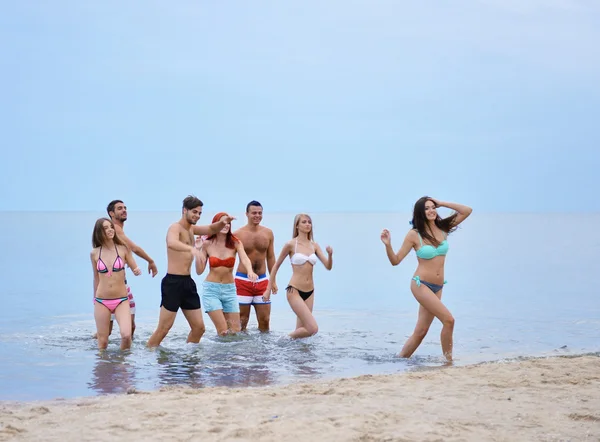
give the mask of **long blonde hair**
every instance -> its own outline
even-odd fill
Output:
[[[297,237],[298,235],[298,225],[302,216],[308,218],[311,223],[311,231],[307,234],[309,241],[313,241],[313,230],[314,228],[312,224],[312,219],[309,214],[303,213],[301,213],[296,215],[294,219],[292,239]]]

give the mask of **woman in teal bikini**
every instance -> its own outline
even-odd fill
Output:
[[[399,356],[406,358],[410,357],[418,347],[426,335],[435,316],[444,324],[441,331],[441,344],[443,353],[448,361],[452,361],[454,318],[450,312],[441,301],[443,285],[445,284],[444,273],[445,256],[449,248],[447,240],[448,235],[473,212],[471,208],[463,205],[438,201],[429,197],[422,197],[415,203],[412,222],[413,229],[408,232],[398,252],[394,253],[391,244],[391,233],[385,228],[381,235],[381,239],[385,246],[388,259],[393,266],[397,265],[407,256],[411,249],[415,250],[418,260],[418,266],[411,281],[411,290],[414,296],[420,304],[417,323],[413,333],[404,346]],[[437,207],[446,207],[456,211],[452,215],[443,219],[437,213]]]

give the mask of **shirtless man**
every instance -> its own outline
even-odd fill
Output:
[[[275,262],[274,245],[274,236],[271,229],[259,225],[262,220],[263,209],[261,204],[253,199],[246,207],[247,224],[233,233],[242,243],[246,253],[252,264],[252,271],[258,275],[258,279],[254,284],[249,280],[247,275],[248,271],[243,264],[239,263],[235,277],[236,288],[240,309],[241,331],[246,330],[252,305],[254,306],[260,332],[269,332],[271,305],[270,299],[264,299],[263,295],[268,285],[268,278],[265,271],[269,270],[269,275]],[[272,294],[277,293],[277,287],[272,287]]]
[[[125,235],[124,230],[124,223],[127,219],[127,208],[122,200],[112,200],[107,207],[107,212],[115,227],[115,232],[125,243],[130,250],[138,256],[148,262],[148,273],[155,277],[158,272],[154,261],[144,250]],[[135,322],[135,302],[129,286],[125,279],[131,312],[132,334],[132,338],[136,327]],[[112,314],[109,331],[109,336],[112,331],[114,315]]]
[[[215,234],[235,218],[225,215],[217,222],[207,226],[195,226],[201,216],[203,204],[196,196],[188,196],[183,200],[182,215],[181,219],[169,227],[166,238],[168,267],[166,276],[161,280],[161,306],[158,325],[156,330],[147,342],[147,347],[157,347],[166,336],[174,323],[179,307],[183,313],[191,328],[186,342],[198,343],[205,332],[205,327],[200,306],[200,300],[195,283],[191,276],[191,265],[194,258],[199,259],[200,251],[195,245],[194,233],[205,235]]]

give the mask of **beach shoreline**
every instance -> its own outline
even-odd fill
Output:
[[[232,388],[228,387],[210,387],[199,389],[184,387],[166,387],[156,391],[132,391],[128,394],[20,402],[0,401],[0,440],[235,440],[287,441],[306,440],[406,441],[435,440],[477,441],[552,440],[600,440],[600,357],[594,355],[538,358],[521,361],[484,363],[470,366],[447,367],[383,375],[372,375],[263,387]]]

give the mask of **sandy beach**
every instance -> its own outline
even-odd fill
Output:
[[[370,375],[304,384],[243,389],[217,388],[196,389],[168,388],[153,392],[132,392],[122,395],[21,403],[2,402],[0,406],[0,440],[51,440],[80,441],[151,440],[187,441],[192,440],[329,441],[517,441],[600,440],[600,358],[591,356],[535,359],[519,362],[483,364],[465,367],[449,367],[390,375]]]

